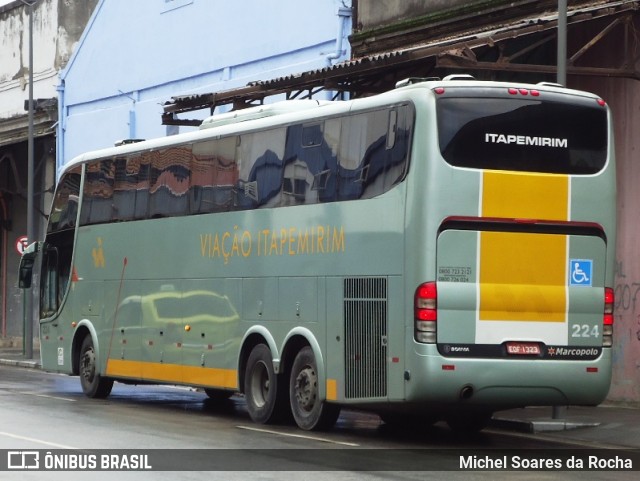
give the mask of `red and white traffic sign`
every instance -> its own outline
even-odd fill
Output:
[[[15,247],[18,254],[22,256],[24,252],[28,245],[28,240],[27,236],[20,236],[16,241]]]

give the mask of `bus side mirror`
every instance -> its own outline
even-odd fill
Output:
[[[39,251],[41,247],[41,243],[37,242],[34,242],[27,247],[24,252],[21,259],[19,269],[19,288],[23,289],[27,289],[31,287],[33,274],[33,268]]]

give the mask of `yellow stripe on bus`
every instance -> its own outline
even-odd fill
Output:
[[[497,217],[564,221],[568,220],[569,182],[569,177],[564,175],[521,173],[489,171],[483,173],[482,217]]]
[[[326,399],[332,401],[334,401],[338,399],[337,394],[337,380],[335,379],[327,379],[326,384]]]
[[[197,386],[207,386],[232,389],[237,389],[237,371],[232,369],[224,369],[193,366],[182,366],[174,364],[144,362],[127,360],[109,359],[107,364],[106,377],[118,377],[162,382],[183,384]]]
[[[563,235],[482,231],[480,235],[480,257],[479,268],[480,298],[479,321],[531,321],[566,322],[566,295],[567,237]],[[569,185],[569,176],[523,173],[485,172],[483,176],[482,217],[489,217],[562,221],[568,219]]]

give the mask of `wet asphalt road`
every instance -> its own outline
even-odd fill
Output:
[[[470,436],[455,435],[445,425],[392,431],[374,415],[344,410],[334,430],[322,433],[307,433],[291,425],[262,426],[251,423],[241,396],[235,396],[225,403],[211,402],[204,393],[184,388],[160,386],[131,386],[117,383],[110,397],[105,400],[88,399],[82,394],[78,378],[45,373],[37,370],[0,366],[0,450],[76,450],[81,453],[99,453],[103,450],[128,450],[135,453],[156,449],[153,460],[157,468],[159,464],[175,471],[129,472],[72,472],[0,471],[0,479],[39,480],[99,479],[125,481],[131,479],[175,480],[224,479],[327,479],[335,480],[386,479],[637,479],[637,473],[617,471],[502,471],[499,466],[493,471],[456,471],[461,454],[483,458],[487,452],[492,462],[499,463],[501,456],[494,450],[517,449],[516,454],[535,452],[544,458],[563,449],[579,447],[548,437],[493,430]],[[213,471],[189,471],[186,467],[204,460],[204,466],[220,466]],[[362,471],[372,466],[375,471]]]

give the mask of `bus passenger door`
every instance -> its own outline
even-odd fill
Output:
[[[41,275],[40,298],[40,318],[51,318],[58,310],[59,304],[60,288],[58,267],[58,250],[55,246],[45,245],[43,252]]]
[[[58,249],[45,243],[44,242],[42,250],[40,272],[40,286],[39,307],[40,331],[41,343],[47,345],[52,344],[56,344],[56,348],[52,349],[41,349],[44,363],[48,366],[58,366],[61,368],[65,364],[64,357],[64,346],[60,345],[59,340],[61,336],[61,329],[58,318],[54,317],[58,310],[58,300],[60,288],[58,277]]]
[[[59,313],[63,307],[63,302],[70,279],[71,263],[71,249],[70,242],[72,232],[48,236],[47,241],[43,244],[40,271],[39,312],[40,326],[41,349],[43,360],[47,366],[55,366],[62,371],[68,370],[70,366],[70,351],[64,344],[66,338],[70,340],[72,315]]]

